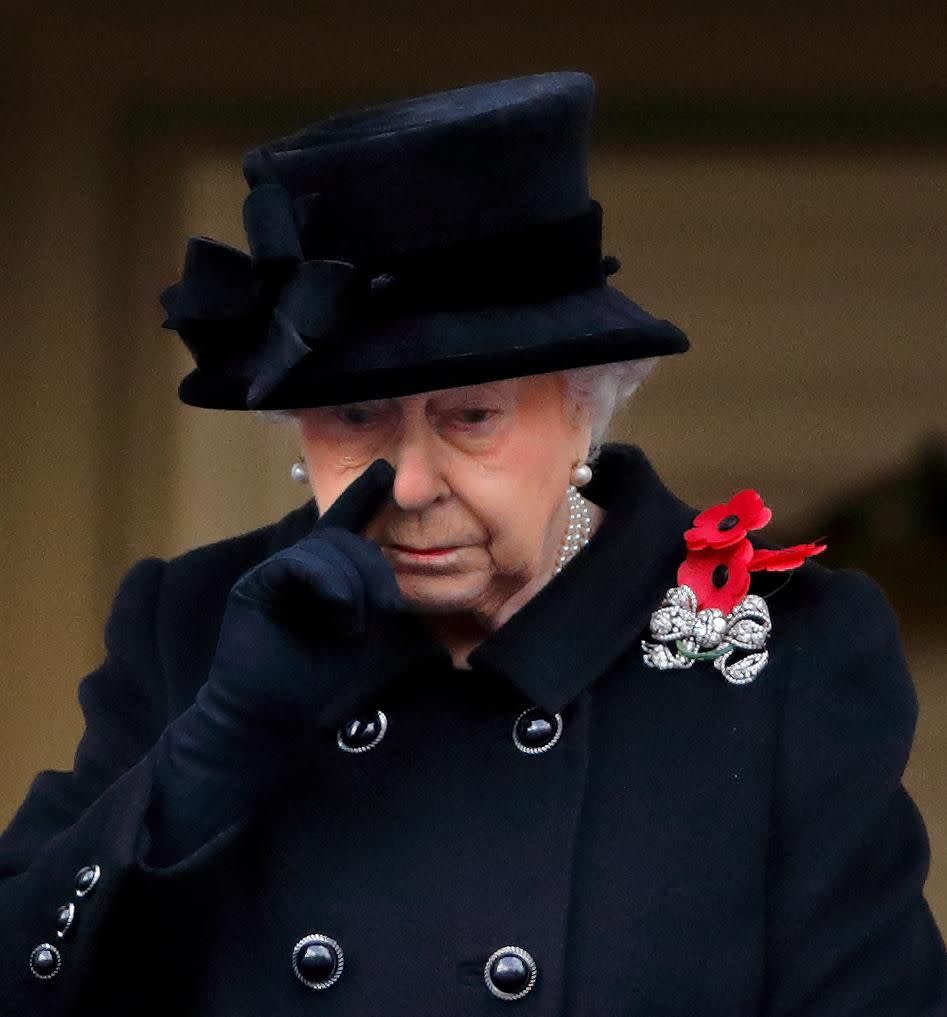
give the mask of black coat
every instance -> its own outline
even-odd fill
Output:
[[[247,823],[235,824],[174,868],[154,870],[142,863],[142,819],[150,794],[153,744],[164,726],[190,704],[209,669],[228,590],[246,569],[306,534],[316,518],[311,501],[269,527],[165,560],[136,562],[122,581],[106,627],[106,660],[79,685],[86,726],[71,773],[43,771],[0,841],[0,1012],[4,1015],[385,1015],[389,1017],[468,1017],[509,1012],[576,1017],[741,1017],[932,1017],[947,1014],[947,958],[922,891],[930,854],[924,823],[901,782],[918,710],[893,611],[877,584],[864,574],[808,562],[768,600],[773,621],[769,664],[751,684],[732,686],[708,663],[665,672],[644,667],[640,642],[684,554],[682,535],[697,512],[667,491],[639,448],[607,445],[587,494],[608,510],[603,525],[578,557],[470,656],[471,670],[454,668],[446,651],[391,686],[379,702],[389,726],[376,747],[358,754],[340,750],[334,730],[305,747],[287,780]],[[314,991],[295,977],[291,963],[296,943],[311,932],[330,936],[343,950],[343,972],[329,988]],[[483,967],[495,950],[523,947],[536,963],[536,984],[518,1000],[503,1000],[488,992]],[[535,706],[562,717],[562,736],[544,752],[524,753],[513,743],[513,726],[521,712]],[[30,953],[44,941],[58,949],[62,966],[47,980],[31,974]],[[98,881],[80,898],[73,887],[79,869],[99,865]],[[57,908],[71,900],[77,914],[63,937],[57,936]],[[756,573],[752,590],[763,593],[765,573]]]

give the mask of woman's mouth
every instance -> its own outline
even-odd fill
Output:
[[[403,565],[426,566],[448,566],[459,560],[462,547],[456,546],[419,548],[394,544],[391,548],[397,563]]]
[[[424,548],[415,548],[408,545],[392,545],[396,551],[418,556],[435,556],[443,554],[456,549],[452,546]]]

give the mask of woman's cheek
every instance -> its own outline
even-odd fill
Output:
[[[531,507],[519,501],[510,501],[511,490],[508,486],[505,490],[496,492],[498,496],[491,507],[489,528],[491,533],[494,557],[506,572],[521,574],[524,569],[530,570],[536,562],[538,549],[536,545]]]
[[[499,410],[497,416],[484,423],[466,424],[448,418],[439,431],[442,440],[464,454],[488,462],[501,456],[514,431],[514,413]]]

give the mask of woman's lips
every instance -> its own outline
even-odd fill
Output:
[[[402,545],[390,545],[396,562],[402,566],[429,567],[449,567],[459,560],[462,546],[417,549]]]
[[[419,549],[404,545],[397,545],[392,545],[394,549],[404,553],[420,556],[434,556],[446,553],[457,549],[452,546]]]

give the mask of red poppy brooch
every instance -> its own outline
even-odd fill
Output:
[[[767,641],[772,627],[768,606],[763,597],[748,593],[752,571],[788,571],[800,567],[808,557],[823,552],[827,545],[815,542],[774,550],[755,549],[747,537],[749,531],[763,528],[773,515],[757,492],[748,488],[735,494],[728,502],[708,508],[695,517],[692,528],[683,532],[688,554],[676,573],[678,585],[668,590],[659,608],[651,616],[650,633],[655,642],[642,641],[645,665],[662,670],[691,667],[695,662],[711,660],[727,681],[742,685],[756,678],[768,661]]]

